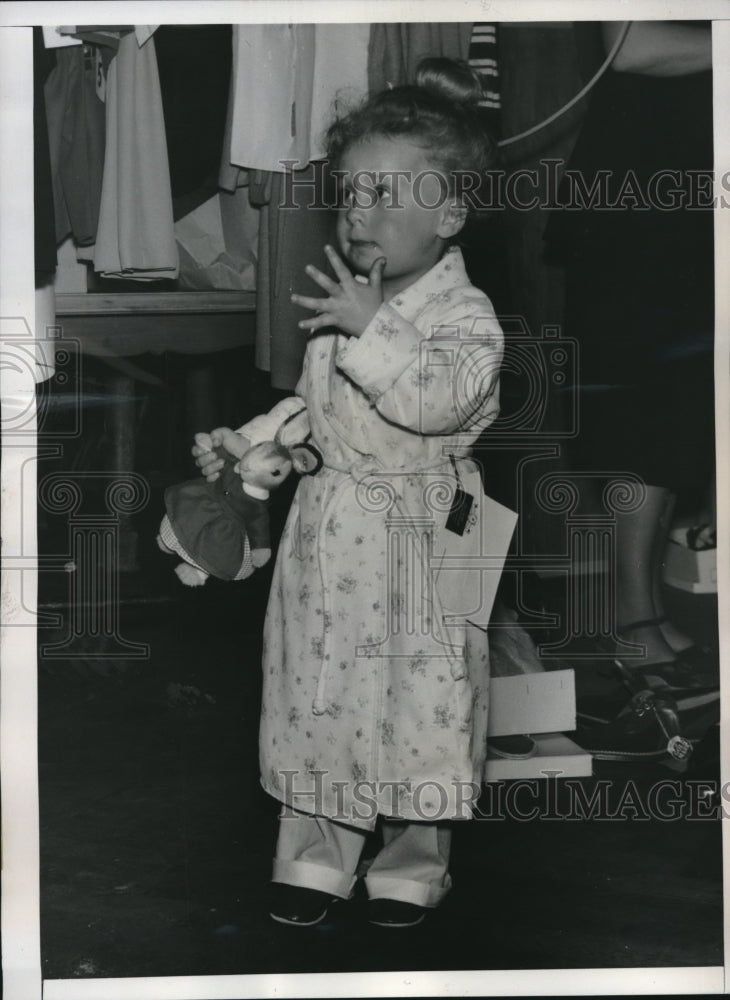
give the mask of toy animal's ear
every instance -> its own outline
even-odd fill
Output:
[[[291,414],[277,432],[275,438],[276,442],[291,449],[303,441],[309,436],[310,432],[309,418],[307,409],[304,406],[300,409]]]
[[[321,453],[312,445],[308,441],[289,448],[291,456],[294,470],[301,475],[315,475],[323,467],[323,461]]]

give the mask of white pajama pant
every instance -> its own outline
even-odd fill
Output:
[[[369,898],[388,898],[426,907],[436,907],[452,886],[448,871],[451,831],[447,825],[433,823],[395,821],[382,817],[383,846],[369,867],[364,881]],[[368,832],[335,822],[323,817],[290,811],[281,817],[272,877],[273,881],[322,891],[337,897],[349,898],[356,881],[356,871]]]

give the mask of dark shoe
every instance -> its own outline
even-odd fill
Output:
[[[270,915],[275,921],[294,926],[312,926],[321,922],[327,915],[329,906],[333,899],[332,895],[320,891],[281,883],[271,883],[272,904],[270,910]]]
[[[719,684],[719,654],[708,647],[695,642],[692,645],[676,652],[677,657],[701,674],[709,674],[713,675]]]
[[[675,660],[658,663],[635,664],[617,659],[614,662],[620,674],[633,693],[644,688],[676,695],[682,693],[703,693],[719,689],[719,676],[700,671],[684,660],[682,653]]]
[[[714,526],[709,524],[702,524],[688,528],[686,532],[686,537],[687,547],[695,551],[703,551],[717,548],[716,530]]]
[[[692,663],[685,660],[684,655],[680,653],[674,661],[657,664],[647,664],[641,668],[648,685],[651,689],[660,690],[665,689],[673,693],[686,692],[698,693],[719,689],[719,676],[700,671]]]
[[[406,902],[385,898],[369,899],[368,907],[370,923],[380,926],[394,929],[412,927],[421,923],[426,916],[427,908]]]
[[[694,645],[685,650],[678,652],[673,660],[658,662],[645,662],[640,658],[616,656],[614,661],[624,679],[634,692],[643,686],[659,692],[704,692],[716,689],[719,685],[719,662],[718,673],[713,676],[709,657],[703,656],[704,648]],[[616,629],[619,635],[625,635],[630,632],[649,627],[659,627],[667,621],[666,616],[634,622]]]

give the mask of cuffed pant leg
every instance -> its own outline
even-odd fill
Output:
[[[272,881],[319,890],[341,898],[349,898],[356,880],[355,874],[366,835],[364,831],[333,822],[323,817],[296,812],[295,815],[281,815],[279,822],[279,832],[273,868]]]
[[[435,823],[390,821],[384,818],[382,826],[384,845],[370,866],[365,881],[369,897],[393,899],[426,907],[437,907],[451,887],[451,879],[448,873],[448,866],[451,838],[450,826]]]

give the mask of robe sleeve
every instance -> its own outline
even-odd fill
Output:
[[[306,404],[301,397],[295,395],[286,398],[277,403],[269,412],[255,417],[239,428],[236,432],[248,438],[252,446],[261,442],[273,440],[277,432],[287,420],[306,409]]]
[[[489,301],[477,288],[451,290],[443,295],[425,313],[418,327],[409,322],[389,303],[383,303],[360,337],[349,339],[337,354],[337,366],[365,393],[371,404],[387,420],[422,434],[445,434],[489,425],[498,415],[499,371],[503,353],[503,333]]]
[[[302,373],[295,388],[295,394],[280,401],[267,413],[258,415],[235,431],[248,438],[253,445],[274,439],[277,433],[290,420],[292,424],[293,440],[281,442],[287,446],[305,439],[309,430],[307,406],[305,399],[308,361],[305,353]]]

